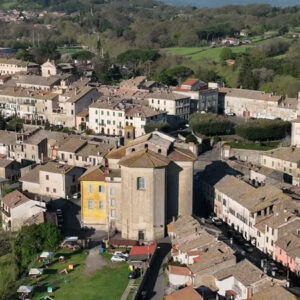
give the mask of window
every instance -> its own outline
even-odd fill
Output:
[[[53,193],[56,193],[56,188],[53,188]]]
[[[49,190],[49,187],[46,187],[46,191],[49,192],[50,188]]]
[[[111,199],[110,202],[111,207],[114,207],[115,205],[115,199]]]
[[[116,210],[114,209],[112,209],[111,212],[111,217],[114,218],[115,218],[116,214]]]
[[[115,195],[115,189],[116,188],[112,187],[110,189],[110,195]]]
[[[101,115],[104,115],[104,111],[101,111]]]
[[[93,193],[93,188],[92,184],[89,184],[88,187],[88,193]]]
[[[260,233],[261,232],[257,231],[257,236],[260,237]]]
[[[223,205],[226,206],[226,201],[227,200],[223,199]]]
[[[104,208],[104,204],[102,200],[100,200],[98,204],[99,209],[103,209]]]
[[[137,189],[140,190],[144,190],[145,188],[145,179],[142,177],[138,177],[137,180]]]
[[[108,110],[107,112],[107,116],[111,115],[110,114]]]
[[[282,250],[280,248],[280,256],[282,254]]]
[[[46,175],[46,180],[49,180],[49,175]]]
[[[104,186],[103,185],[99,185],[98,188],[99,193],[104,193]]]
[[[88,200],[88,209],[93,209],[93,200]]]

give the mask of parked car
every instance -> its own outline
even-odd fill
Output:
[[[227,112],[226,115],[229,116],[235,116],[235,113],[231,112]]]
[[[126,261],[126,257],[122,256],[115,255],[117,256],[112,256],[111,261],[114,262],[125,262]]]
[[[213,217],[212,219],[212,223],[217,226],[221,226],[222,224],[222,220],[221,219],[217,217]]]
[[[250,243],[245,243],[243,246],[244,250],[249,253],[251,253],[255,250],[254,249]]]
[[[73,195],[73,199],[79,199],[81,196],[80,192],[75,193]]]
[[[140,271],[137,269],[129,273],[128,278],[129,279],[135,279],[139,277],[140,277]]]
[[[234,239],[237,244],[243,244],[244,242],[244,241],[243,237],[239,234],[238,234],[234,236]]]
[[[113,255],[114,256],[119,256],[128,258],[129,256],[129,254],[125,252],[117,251],[115,251]]]

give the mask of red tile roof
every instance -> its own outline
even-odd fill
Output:
[[[186,276],[192,276],[191,271],[186,267],[177,266],[169,265],[169,273],[172,274]]]
[[[147,246],[134,246],[132,247],[130,252],[129,255],[144,255],[153,254],[156,248],[156,243],[154,242]]]
[[[199,79],[195,78],[190,78],[186,79],[184,82],[183,81],[181,85],[193,85],[199,81]]]

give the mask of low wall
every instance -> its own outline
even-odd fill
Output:
[[[260,163],[260,157],[265,151],[254,150],[240,149],[234,148],[226,149],[222,148],[222,158],[226,159],[232,157],[234,157],[238,159],[239,160],[247,162],[251,162],[251,163],[259,165]]]

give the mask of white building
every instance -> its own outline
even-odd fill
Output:
[[[14,74],[22,72],[25,73],[37,73],[39,69],[39,65],[32,62],[26,62],[21,60],[0,58],[0,74]]]
[[[24,194],[17,190],[16,190],[4,196],[1,201],[1,209],[2,225],[4,230],[8,230],[15,231],[19,230],[28,219],[40,213],[46,211],[46,203],[39,201],[33,200],[28,197]]]
[[[214,211],[218,217],[220,217],[224,222],[233,227],[236,231],[240,232],[245,239],[250,241],[256,245],[257,239],[257,232],[255,225],[260,217],[267,217],[273,214],[274,206],[286,200],[291,199],[288,195],[283,193],[279,188],[267,185],[262,187],[256,188],[233,176],[227,175],[220,180],[215,186],[215,196]]]
[[[271,286],[271,278],[266,275],[259,269],[251,263],[246,259],[233,266],[224,269],[219,271],[214,274],[216,282],[216,286],[218,287],[218,295],[223,297],[227,296],[230,299],[240,300],[245,299],[250,299],[263,288],[267,285]]]
[[[147,98],[149,106],[155,109],[160,110],[166,111],[169,118],[172,120],[175,118],[175,120],[179,119],[187,121],[190,114],[190,97],[173,92],[166,92],[161,92],[150,94]]]
[[[125,127],[130,126],[134,128],[135,132],[135,138],[145,134],[145,125],[152,122],[164,122],[166,119],[166,112],[158,110],[155,110],[147,106],[135,103],[130,99],[124,99],[117,97],[112,98],[108,97],[109,98],[101,98],[89,106],[89,122],[88,127],[96,133],[101,133],[109,135],[116,135],[125,136]]]
[[[233,113],[239,116],[247,118],[254,118],[273,119],[280,118],[283,120],[289,121],[297,119],[297,116],[299,112],[299,106],[297,98],[287,98],[269,93],[253,90],[230,88],[220,88],[219,91],[219,101],[224,103],[224,109],[225,113]]]

